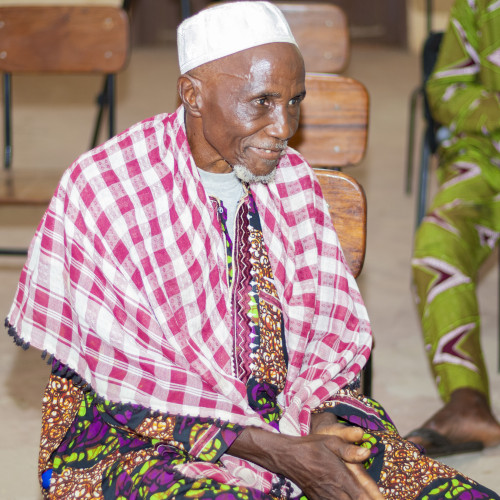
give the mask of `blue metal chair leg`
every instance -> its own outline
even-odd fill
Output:
[[[181,16],[183,20],[190,16],[191,14],[190,1],[188,0],[181,0]]]
[[[107,103],[105,102],[107,97],[107,85],[108,81],[106,77],[105,79],[102,92],[98,95],[97,100],[98,108],[98,112],[95,125],[90,147],[92,150],[97,144],[100,130],[105,107]]]
[[[108,114],[108,132],[109,138],[113,137],[115,132],[115,80],[116,78],[114,74],[106,75],[102,91],[97,98],[98,108],[98,113],[92,138],[91,145],[91,149],[97,146],[103,116],[106,109]]]
[[[372,397],[372,370],[373,372],[372,363],[372,356],[370,356],[366,364],[362,373],[362,390],[364,395],[368,397]]]
[[[409,128],[408,126],[409,134],[408,140],[407,161],[405,189],[407,194],[410,194],[412,190],[413,168],[414,144],[415,127],[415,123],[416,107],[418,98],[422,92],[422,88],[418,87],[412,92],[410,101],[410,105]]]
[[[4,169],[10,169],[12,161],[12,149],[11,106],[12,102],[11,87],[11,81],[12,75],[9,73],[5,73],[3,81],[4,99],[4,141],[5,139],[4,148]]]
[[[115,135],[115,87],[116,77],[113,73],[106,76],[107,80],[107,85],[106,83],[107,91],[107,97],[106,99],[108,107],[108,133],[110,138]]]
[[[421,157],[419,177],[419,181],[417,201],[417,208],[416,227],[418,227],[425,215],[427,200],[427,190],[429,165],[431,153],[429,139],[430,130],[426,130],[423,137],[423,141],[421,153]]]

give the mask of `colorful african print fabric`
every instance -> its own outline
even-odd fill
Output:
[[[150,410],[139,406],[114,404],[76,387],[64,366],[54,361],[52,374],[44,396],[42,437],[39,467],[46,498],[65,500],[76,491],[80,498],[150,500],[190,498],[217,499],[273,499],[296,498],[283,477],[266,494],[257,489],[236,485],[227,473],[221,458],[242,430],[240,426],[217,420],[157,414],[152,416]],[[213,199],[227,243],[227,267],[233,269],[231,284],[234,311],[235,357],[240,379],[247,385],[249,404],[268,422],[278,428],[281,412],[277,399],[284,386],[287,369],[286,348],[282,327],[282,317],[262,236],[259,217],[251,194],[247,191],[239,206],[234,243],[226,230],[226,212],[221,202]],[[344,423],[363,427],[366,431],[362,444],[373,452],[366,466],[387,499],[434,499],[497,498],[494,494],[452,469],[422,455],[414,445],[402,439],[390,419],[376,402],[346,389],[339,392],[332,401],[327,401],[314,411],[331,411]],[[209,477],[203,478],[193,475],[193,471],[203,471],[206,463],[215,464]]]
[[[426,87],[433,117],[447,128],[449,135],[440,146],[438,172],[439,190],[416,234],[414,256],[412,262],[414,280],[426,351],[434,374],[440,395],[446,402],[454,390],[463,387],[471,387],[489,396],[488,378],[480,343],[480,319],[476,291],[477,275],[481,265],[494,249],[500,235],[500,113],[500,2],[481,0],[457,0],[452,8],[449,27],[444,36],[436,66]]]
[[[294,498],[284,486],[285,478],[266,494],[254,488],[238,486],[231,481],[219,458],[242,429],[227,423],[206,421],[202,419],[159,416],[152,417],[147,409],[134,406],[125,407],[102,401],[76,387],[67,378],[59,376],[56,369],[51,377],[44,396],[43,421],[40,462],[42,477],[46,484],[44,496],[51,499],[68,500],[76,491],[81,499],[111,500],[120,499],[144,500],[181,499],[195,498],[228,500],[237,499],[277,499]],[[366,431],[361,445],[371,450],[371,456],[365,465],[372,478],[376,480],[385,498],[395,500],[447,500],[499,499],[499,496],[449,467],[423,455],[413,444],[401,438],[390,419],[376,402],[348,390],[341,390],[333,402],[325,403],[322,410],[334,412],[342,422],[363,427]],[[202,471],[206,461],[221,469],[206,479],[182,474],[187,466]],[[216,425],[219,431],[201,450],[198,441]],[[260,404],[264,407],[268,400],[264,398]]]

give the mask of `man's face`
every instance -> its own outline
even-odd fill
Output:
[[[286,147],[287,140],[296,132],[299,120],[299,105],[305,94],[305,76],[303,60],[297,48],[293,45],[285,43],[273,43],[249,49],[216,61],[215,69],[203,87],[202,128],[206,144],[204,153],[215,163],[222,159],[229,165],[252,176],[252,180],[263,180],[274,171]]]

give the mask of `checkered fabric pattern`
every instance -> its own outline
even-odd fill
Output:
[[[51,354],[77,372],[101,396],[114,402],[135,403],[166,413],[207,417],[274,430],[249,407],[244,384],[234,376],[231,334],[231,312],[226,275],[226,254],[218,220],[203,188],[187,142],[182,108],[172,115],[163,114],[141,122],[78,159],[64,175],[32,241],[8,320],[21,339]],[[366,311],[353,278],[348,270],[314,173],[299,154],[290,149],[280,162],[275,184],[252,186],[284,315],[289,361],[288,377],[281,401],[284,411],[280,431],[292,434],[307,434],[310,410],[331,397],[356,376],[365,363],[371,347],[371,333]]]

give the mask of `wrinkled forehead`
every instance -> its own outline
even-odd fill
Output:
[[[225,3],[206,9],[180,23],[177,32],[177,39],[179,63],[181,74],[210,62],[262,45],[274,43],[288,43],[298,46],[280,9],[269,2],[261,1],[239,1]]]

